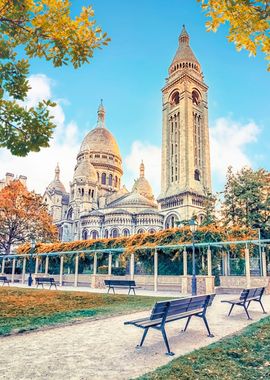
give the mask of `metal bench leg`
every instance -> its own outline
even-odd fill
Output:
[[[232,304],[230,310],[228,314],[229,317],[231,313],[235,305],[236,304]]]
[[[166,334],[166,332],[164,328],[161,329],[161,330],[163,337],[167,350],[167,351],[166,355],[171,356],[175,355],[174,354],[174,353],[170,351],[170,349],[168,341]]]
[[[137,345],[137,348],[142,347],[143,344],[149,329],[150,328],[145,328],[144,333],[143,331],[143,335],[141,341],[139,345]]]
[[[184,332],[185,332],[188,326],[191,319],[191,315],[190,317],[188,317],[186,324],[183,330],[181,331]]]
[[[252,319],[249,314],[248,311],[248,310],[245,304],[243,306],[247,315],[248,319],[251,320],[252,320]]]
[[[206,318],[204,314],[202,317],[205,324],[206,328],[208,332],[208,336],[210,337],[214,337],[214,336],[211,332]]]
[[[249,301],[247,306],[247,310],[249,308],[251,301]]]
[[[133,288],[134,295],[136,295],[135,290],[135,288]]]
[[[132,287],[129,287],[128,296],[130,294],[131,288]]]
[[[257,301],[259,302],[263,311],[263,314],[267,314],[265,310],[261,301],[262,300]]]

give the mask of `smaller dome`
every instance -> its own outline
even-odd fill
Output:
[[[60,180],[60,170],[58,162],[55,171],[55,177],[53,181],[49,184],[48,189],[48,190],[61,192],[62,193],[66,193],[66,190],[63,184]]]
[[[140,165],[140,176],[135,182],[132,189],[132,192],[137,192],[141,195],[142,195],[148,199],[153,200],[154,198],[152,188],[148,181],[145,177],[144,175],[145,169],[143,161]]]
[[[97,173],[94,167],[91,163],[89,159],[83,159],[82,161],[78,162],[75,168],[74,175],[74,179],[79,177],[83,177],[90,181],[94,183],[96,183],[98,179],[97,177]]]

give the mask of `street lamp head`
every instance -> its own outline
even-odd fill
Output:
[[[196,231],[198,226],[195,220],[193,219],[192,218],[189,222],[190,229],[192,233],[195,233]]]

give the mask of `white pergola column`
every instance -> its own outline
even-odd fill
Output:
[[[24,257],[23,260],[22,276],[22,284],[24,284],[25,280],[26,266],[26,257]]]
[[[245,264],[246,276],[246,280],[247,288],[250,288],[251,283],[250,272],[250,255],[249,250],[247,245],[246,244],[245,253]]]
[[[183,276],[187,276],[187,253],[186,248],[184,248],[183,255]]]
[[[134,280],[135,266],[135,257],[134,253],[131,253],[130,260],[130,276],[131,280]]]
[[[46,256],[45,263],[45,275],[48,275],[49,263],[49,256]]]
[[[265,247],[263,245],[262,250],[261,256],[262,266],[262,276],[265,277],[267,276],[267,272],[266,257]]]
[[[5,258],[3,258],[2,263],[2,269],[1,273],[4,274],[5,272],[5,260],[6,262]]]
[[[228,276],[228,257],[227,252],[223,252],[222,256],[223,258],[223,264],[224,276]]]
[[[39,273],[38,272],[39,258],[37,254],[35,262],[35,274]]]
[[[155,249],[154,254],[154,291],[157,292],[158,288],[158,254],[157,249]]]
[[[108,275],[111,276],[112,272],[112,254],[110,251],[108,259]]]
[[[78,276],[79,260],[79,254],[76,254],[75,259],[75,273],[74,282],[74,286],[77,287],[78,285]]]
[[[64,257],[62,256],[60,256],[60,268],[59,281],[59,285],[62,286],[63,282],[63,271]]]
[[[12,264],[12,273],[11,282],[14,283],[14,279],[16,264],[16,260],[14,257]]]
[[[97,255],[98,254],[94,253],[94,257],[93,270],[93,275],[96,275],[97,273]]]
[[[210,246],[208,246],[207,253],[207,272],[208,276],[212,276],[212,258]]]

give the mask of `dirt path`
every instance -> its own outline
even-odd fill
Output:
[[[96,380],[115,379],[120,380],[129,379],[153,370],[158,367],[169,362],[173,358],[165,356],[165,348],[160,333],[156,331],[149,331],[143,348],[139,350],[134,349],[141,337],[142,330],[131,326],[124,326],[124,321],[147,315],[145,311],[127,316],[120,316],[102,320],[83,323],[78,325],[57,328],[50,330],[15,336],[0,338],[0,367],[1,379],[15,380],[30,379],[41,380],[45,379],[68,380]],[[201,319],[195,319],[191,321],[189,329],[183,335],[180,331],[186,321],[177,321],[167,325],[167,333],[172,350],[175,354],[174,358],[189,352],[196,348],[207,345],[239,330],[252,322],[264,317],[258,304],[250,305],[250,311],[253,321],[247,321],[242,309],[236,307],[230,319],[226,316],[228,305],[220,303],[220,299],[231,298],[231,296],[227,296],[217,296],[208,313],[208,319],[211,330],[215,334],[215,338],[208,338]],[[265,296],[263,301],[267,311],[270,312],[270,296]]]

